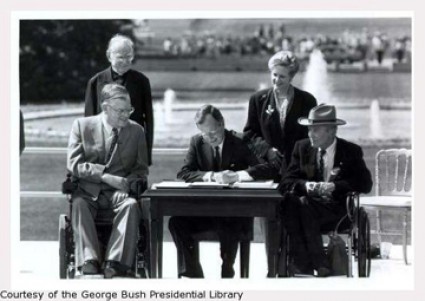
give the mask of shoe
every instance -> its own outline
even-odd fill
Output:
[[[201,271],[187,271],[179,274],[179,278],[183,277],[190,278],[204,278],[203,272]]]
[[[223,264],[222,266],[221,273],[221,277],[224,278],[233,278],[235,274],[235,272],[232,265],[227,264]]]
[[[320,267],[319,269],[318,267],[317,273],[317,277],[325,278],[326,277],[330,276],[332,273],[330,269],[325,267]]]
[[[124,277],[129,276],[129,272],[130,268],[126,267],[118,262],[112,261],[107,261],[104,270],[104,278],[106,279],[110,279],[114,277]]]
[[[99,265],[98,261],[94,260],[89,260],[85,262],[81,269],[82,274],[85,275],[92,275],[99,274]]]
[[[309,267],[305,267],[297,266],[296,264],[292,263],[288,265],[288,273],[290,277],[299,276],[312,276],[314,275],[314,271],[313,268]]]

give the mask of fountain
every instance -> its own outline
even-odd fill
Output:
[[[332,102],[330,97],[330,93],[329,82],[327,74],[327,64],[325,60],[322,52],[318,49],[314,49],[310,55],[309,63],[306,70],[304,77],[304,82],[303,89],[314,95],[318,103],[324,103],[331,104]]]
[[[176,98],[176,94],[174,90],[168,88],[164,93],[163,112],[164,110],[164,123],[167,124],[172,124],[173,122],[173,103],[175,102]]]
[[[382,138],[382,130],[380,118],[380,107],[379,102],[376,98],[371,102],[370,109],[370,122],[371,138],[375,139],[379,139]]]

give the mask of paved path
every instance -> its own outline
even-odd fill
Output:
[[[18,257],[19,269],[19,277],[22,282],[26,282],[44,280],[53,280],[58,279],[58,242],[21,241],[20,244]],[[390,259],[386,260],[373,260],[371,276],[364,284],[376,288],[384,288],[388,286],[388,289],[405,288],[413,285],[413,264],[405,265],[402,259],[401,245],[394,245],[391,251]],[[203,266],[205,277],[212,280],[219,279],[220,271],[219,247],[218,243],[209,243],[205,242],[201,244],[201,262]],[[266,276],[266,261],[264,247],[264,243],[251,243],[250,270],[250,279],[256,280],[255,284]],[[164,269],[163,274],[165,279],[176,279],[176,263],[177,261],[175,247],[172,242],[164,242]],[[331,277],[324,281],[329,281],[333,279],[343,279],[347,280],[346,277]],[[235,266],[235,270],[239,272],[239,254]],[[279,279],[284,283],[287,279]],[[411,248],[409,248],[410,257],[411,259]]]

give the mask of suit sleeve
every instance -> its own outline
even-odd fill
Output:
[[[127,177],[128,180],[140,179],[147,180],[148,172],[148,161],[146,140],[144,130],[140,127],[138,125],[137,130],[138,128],[137,143],[137,158],[136,162],[132,168],[130,173]]]
[[[98,98],[96,86],[96,77],[93,77],[88,81],[85,94],[85,107],[84,116],[92,116],[98,114],[97,110]]]
[[[247,159],[247,165],[249,166],[246,170],[251,177],[255,180],[274,180],[278,176],[279,172],[273,164],[267,162],[261,163],[258,159],[246,144],[244,148],[245,155]]]
[[[184,161],[184,165],[181,169],[177,174],[177,178],[185,180],[187,182],[198,182],[203,181],[202,177],[205,175],[206,171],[201,171],[201,168],[198,163],[197,157],[196,144],[195,137],[192,137],[191,140],[188,152]]]
[[[271,147],[264,139],[262,135],[260,122],[259,117],[259,110],[257,107],[256,96],[255,94],[251,96],[249,101],[248,114],[248,118],[246,124],[244,128],[244,134],[245,140],[249,142],[248,147],[253,151],[256,156],[260,158],[264,158]]]
[[[145,107],[144,108],[146,124],[146,137],[148,152],[148,164],[151,165],[152,163],[152,152],[154,137],[154,116],[152,99],[151,88],[150,84],[149,79],[146,78],[146,81],[144,95],[144,99],[143,103]]]
[[[301,148],[301,144],[297,142],[294,147],[289,165],[287,171],[285,175],[282,179],[278,187],[279,192],[283,195],[288,192],[292,192],[298,195],[306,195],[306,190],[305,185],[307,181],[307,177],[301,169],[301,154],[302,150]]]
[[[361,148],[357,145],[353,145],[353,147],[350,151],[350,157],[351,159],[347,171],[344,172],[344,176],[334,180],[335,187],[334,196],[343,195],[351,191],[355,191],[361,193],[367,193],[371,191],[373,184],[371,174],[367,167],[365,162],[363,158],[363,152]]]
[[[78,119],[73,122],[70,136],[68,145],[67,162],[67,169],[74,177],[95,183],[101,183],[101,177],[105,169],[105,165],[97,164],[93,163],[85,162],[85,152],[82,140],[81,126]]]

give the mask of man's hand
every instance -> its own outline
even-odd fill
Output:
[[[335,189],[335,184],[331,182],[322,182],[320,183],[319,194],[322,196],[332,197],[332,193]]]
[[[235,171],[225,170],[227,171],[223,171],[223,174],[222,179],[224,184],[231,184],[239,181],[239,176]]]
[[[103,182],[109,185],[114,188],[122,191],[127,192],[129,191],[129,185],[127,179],[123,177],[115,176],[110,174],[104,173],[101,178],[102,182]]]
[[[213,174],[213,178],[214,182],[221,184],[223,184],[223,172],[214,172]]]
[[[306,185],[307,194],[311,196],[318,197],[331,197],[332,193],[335,189],[335,184],[331,182],[307,182]]]
[[[123,202],[125,198],[127,198],[129,196],[127,192],[119,190],[115,191],[112,197],[112,204],[114,204],[116,206]]]
[[[282,165],[283,156],[276,148],[272,148],[268,150],[266,157],[268,162],[272,164],[275,168],[280,169],[281,163]]]

